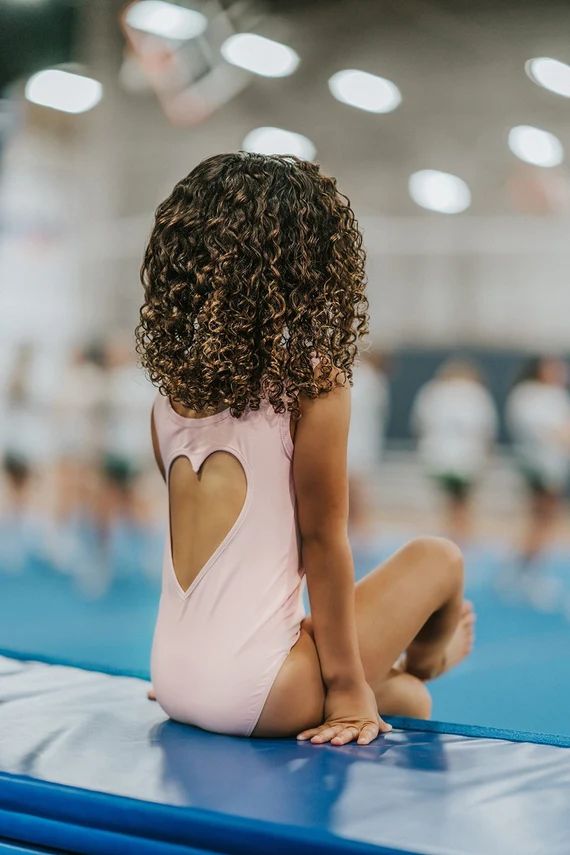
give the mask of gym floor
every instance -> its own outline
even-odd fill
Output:
[[[467,592],[478,613],[476,648],[470,658],[450,674],[431,684],[434,701],[433,718],[438,720],[520,730],[567,733],[570,698],[570,581],[565,570],[570,563],[570,550],[552,548],[524,590],[509,577],[508,553],[499,543],[493,542],[466,550]],[[89,575],[74,577],[59,574],[41,558],[30,554],[17,573],[0,569],[3,595],[0,599],[0,649],[12,653],[147,677],[152,633],[159,595],[159,578],[137,572],[131,556],[142,549],[136,532],[124,532],[117,537],[115,563],[121,572],[115,572],[106,589],[97,591],[89,582]],[[363,549],[354,548],[356,575],[361,577],[409,537],[403,531],[380,537]],[[161,537],[157,534],[146,545],[147,552],[156,554],[156,566],[160,566]]]

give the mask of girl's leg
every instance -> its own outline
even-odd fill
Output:
[[[472,612],[463,608],[463,559],[459,548],[449,540],[437,537],[420,537],[405,545],[389,559],[359,582],[356,587],[357,623],[361,653],[368,681],[377,692],[388,676],[393,664],[403,651],[407,651],[406,672],[424,680],[432,678],[456,663],[458,656],[467,652],[458,641],[456,630],[461,629],[464,621],[471,627]]]
[[[396,669],[391,671],[385,681],[376,691],[376,698],[379,711],[382,716],[394,715],[411,717],[421,719],[429,719],[431,714],[432,702],[430,693],[425,683],[411,674]]]
[[[360,651],[367,679],[375,692],[380,712],[425,718],[429,717],[431,706],[430,695],[423,681],[434,677],[456,664],[470,652],[473,634],[473,612],[463,601],[463,560],[459,548],[449,540],[436,537],[422,537],[411,541],[356,585],[356,612]],[[393,666],[403,650],[407,650],[405,672]],[[312,634],[310,617],[303,625]]]
[[[446,526],[447,532],[452,539],[463,544],[470,540],[472,533],[472,518],[470,497],[466,490],[465,494],[450,496],[447,498],[446,515]]]
[[[431,699],[423,682],[455,664],[469,652],[472,640],[473,613],[463,605],[463,560],[459,548],[446,539],[428,537],[412,540],[356,585],[356,611],[360,650],[367,679],[374,690],[381,713],[429,717]],[[255,736],[292,735],[317,724],[324,698],[310,616],[304,621],[301,639],[291,652],[274,685],[254,732]],[[407,650],[406,672],[402,673],[393,667],[400,654]]]
[[[536,489],[531,496],[529,518],[521,551],[521,564],[525,567],[533,562],[550,544],[555,534],[560,508],[560,499],[556,493]]]

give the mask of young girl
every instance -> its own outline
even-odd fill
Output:
[[[140,274],[146,292],[136,336],[142,364],[159,391],[152,409],[151,428],[156,459],[169,491],[169,531],[165,542],[162,590],[152,649],[151,672],[154,694],[167,716],[220,733],[261,737],[292,737],[340,745],[353,741],[366,745],[389,728],[378,713],[427,717],[430,713],[430,695],[424,683],[455,665],[471,651],[474,613],[463,599],[462,554],[452,542],[436,538],[415,539],[355,586],[348,536],[347,444],[352,376],[358,339],[369,332],[362,237],[348,200],[315,164],[289,156],[269,156],[239,152],[209,157],[180,181],[159,208]],[[306,575],[312,615],[304,616],[301,582]]]

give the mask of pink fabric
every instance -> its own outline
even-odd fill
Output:
[[[157,394],[153,407],[155,426],[162,460],[167,474],[175,458],[186,455],[196,472],[211,452],[224,449],[234,454],[243,467],[247,481],[246,501],[232,528],[185,593],[175,577],[171,556],[169,531],[165,543],[160,604],[154,634],[151,661],[151,677],[158,703],[171,718],[213,731],[248,736],[253,731],[277,673],[299,636],[304,610],[301,595],[300,539],[297,525],[291,463],[293,447],[289,431],[289,413],[277,415],[267,403],[235,420],[228,410],[202,419],[189,419],[178,414],[165,396]]]

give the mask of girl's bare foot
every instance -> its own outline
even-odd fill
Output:
[[[455,631],[446,649],[442,668],[438,676],[448,671],[457,665],[470,654],[473,648],[474,640],[474,626],[476,618],[472,603],[466,600],[462,604],[461,615]]]
[[[472,604],[468,601],[463,601],[460,617],[453,635],[447,646],[443,655],[439,662],[427,667],[423,665],[418,666],[417,657],[413,664],[409,662],[408,656],[406,652],[404,668],[410,673],[423,681],[435,679],[453,668],[471,653],[474,641],[474,624],[476,619]]]
[[[154,701],[156,700],[156,696],[153,688],[152,687],[148,690],[147,694],[147,698]]]

